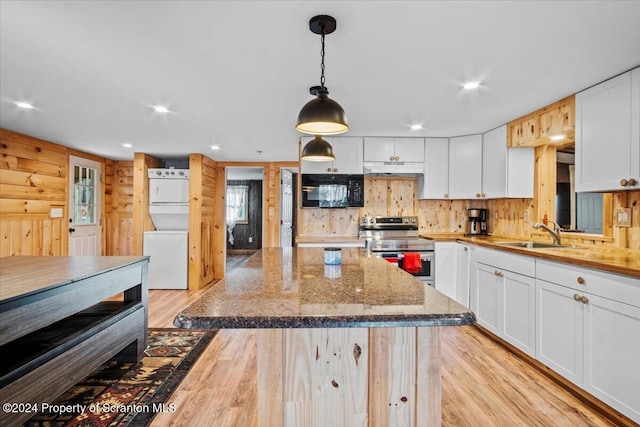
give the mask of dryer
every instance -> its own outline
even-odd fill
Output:
[[[148,169],[149,185],[149,212],[156,230],[144,232],[143,241],[143,254],[150,257],[148,271],[149,289],[188,289],[188,237],[189,215],[189,169]]]

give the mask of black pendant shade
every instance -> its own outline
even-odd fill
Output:
[[[316,135],[329,135],[338,134],[346,132],[349,128],[345,111],[338,103],[328,97],[328,91],[325,87],[315,86],[310,88],[310,92],[318,97],[305,104],[299,113],[296,128],[299,132]]]
[[[347,131],[349,127],[344,109],[335,101],[328,97],[329,93],[325,85],[325,66],[324,62],[325,52],[325,35],[334,32],[336,28],[336,21],[333,17],[325,15],[320,15],[312,18],[309,22],[309,28],[313,33],[321,35],[321,71],[320,86],[314,86],[310,88],[310,93],[317,97],[303,106],[298,116],[296,125],[296,129],[300,132],[313,135],[331,135],[343,133]]]
[[[321,138],[322,136],[316,135],[314,139],[307,143],[303,149],[301,155],[301,160],[314,161],[331,161],[335,160],[332,147],[327,141]]]

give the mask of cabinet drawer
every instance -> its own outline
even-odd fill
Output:
[[[640,279],[566,264],[552,262],[541,260],[536,260],[536,278],[569,287],[570,288],[624,303],[640,308]]]
[[[513,272],[531,277],[535,277],[535,262],[534,258],[514,254],[504,251],[481,248],[476,248],[474,256],[475,261],[495,267],[504,270]]]

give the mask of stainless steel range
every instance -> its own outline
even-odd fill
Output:
[[[366,216],[360,218],[359,237],[366,241],[366,246],[374,255],[379,256],[405,270],[404,259],[406,253],[418,253],[421,263],[420,271],[410,273],[431,286],[435,286],[435,245],[433,241],[419,237],[418,217],[413,216],[381,217]]]

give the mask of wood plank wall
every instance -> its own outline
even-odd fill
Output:
[[[218,218],[221,204],[216,196],[217,186],[217,169],[215,161],[201,154],[191,154],[189,159],[190,179],[190,192],[189,255],[189,289],[194,290],[199,289],[215,279],[223,278],[224,274],[224,247],[222,242],[217,242],[215,230],[223,228],[220,219]]]
[[[67,195],[69,154],[101,162],[105,171],[106,159],[57,144],[0,128],[0,152],[2,156],[0,167],[0,256],[23,255],[68,255],[68,199]],[[50,218],[51,208],[61,208],[64,214],[59,218]],[[102,238],[102,252],[106,251],[106,239]],[[101,209],[104,216],[106,201],[103,197]],[[105,225],[103,221],[102,234],[105,235]]]
[[[331,235],[343,237],[354,237],[358,235],[358,221],[360,216],[369,215],[376,216],[415,215],[419,217],[420,233],[458,233],[463,234],[467,232],[467,208],[483,208],[488,210],[488,228],[490,233],[507,237],[544,239],[549,237],[543,232],[533,229],[533,224],[540,221],[545,211],[554,211],[555,188],[543,185],[544,177],[548,170],[555,173],[555,169],[541,165],[549,163],[555,164],[555,150],[551,152],[542,147],[536,147],[536,158],[536,178],[535,197],[531,199],[453,200],[417,200],[415,195],[417,187],[417,178],[365,177],[365,208],[330,209],[308,208],[301,209],[300,235],[304,237],[315,237]],[[628,248],[640,248],[640,191],[627,191],[605,195],[605,208],[612,213],[605,220],[605,227],[610,233],[603,236],[581,235],[577,233],[563,238],[567,243]],[[632,228],[611,227],[614,207],[628,207],[632,209]]]
[[[105,183],[105,239],[107,240],[106,255],[120,255],[124,256],[133,255],[133,236],[134,230],[133,225],[134,185],[133,161],[109,161],[106,166]]]
[[[148,169],[161,167],[161,161],[154,157],[144,153],[134,153],[133,168],[133,222],[132,245],[132,255],[143,256],[143,233],[146,231],[153,231],[155,227],[149,213],[149,184]]]

